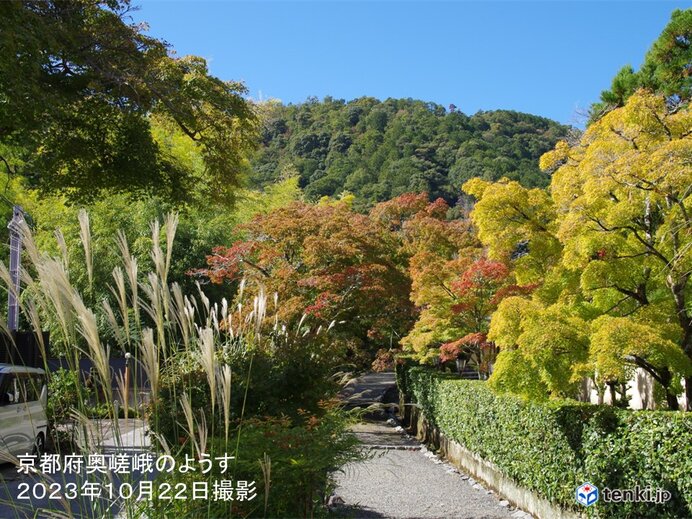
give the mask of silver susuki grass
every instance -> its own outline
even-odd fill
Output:
[[[113,270],[111,285],[104,291],[109,299],[95,301],[94,271],[91,230],[88,214],[79,212],[79,238],[83,249],[88,286],[81,292],[69,275],[80,270],[74,259],[82,256],[69,250],[64,235],[56,231],[60,257],[51,257],[38,250],[29,231],[25,228],[28,264],[21,277],[26,292],[21,308],[25,319],[42,342],[41,331],[50,327],[54,341],[63,348],[70,370],[80,372],[80,362],[86,359],[93,365],[98,404],[107,408],[107,426],[91,417],[94,402],[80,401],[70,414],[76,434],[76,448],[85,453],[98,452],[102,445],[104,427],[117,432],[120,426],[116,401],[124,395],[148,394],[150,401],[138,406],[135,395],[135,412],[146,413],[153,447],[175,456],[191,447],[198,457],[219,446],[223,433],[223,447],[238,452],[253,355],[256,350],[275,351],[283,341],[291,341],[312,333],[319,336],[333,327],[312,330],[304,315],[297,326],[289,331],[278,319],[280,304],[278,295],[272,292],[269,304],[263,286],[252,287],[253,300],[242,302],[248,288],[242,279],[234,305],[225,300],[213,305],[197,282],[196,294],[185,294],[180,285],[168,281],[178,220],[177,215],[170,215],[164,220],[163,233],[158,221],[151,225],[152,242],[150,255],[153,265],[152,272],[142,272],[123,231],[118,232],[113,244],[120,253],[122,264]],[[190,360],[204,373],[203,389],[209,391],[211,406],[205,409],[194,408],[191,388],[183,380],[166,388],[168,373],[178,358]],[[182,414],[177,425],[186,434],[172,444],[159,427],[160,405],[162,386],[173,393],[171,400]],[[111,375],[111,352],[131,352],[133,359],[132,369],[144,373],[148,386],[131,393],[124,375]],[[234,375],[229,359],[243,356],[250,359],[241,409],[232,409]],[[272,462],[266,455],[261,464],[265,485],[265,508],[271,486]],[[123,504],[128,517],[143,516],[132,503]],[[10,287],[9,271],[0,263],[0,282]],[[112,517],[110,509],[96,515],[102,517]],[[231,432],[235,417],[239,419],[238,428]]]

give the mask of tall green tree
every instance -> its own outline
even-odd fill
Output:
[[[563,262],[567,268],[582,270],[581,287],[593,297],[593,304],[605,314],[632,320],[639,326],[648,326],[651,337],[644,342],[644,333],[613,319],[594,322],[594,332],[601,334],[603,325],[619,335],[620,340],[611,342],[618,347],[610,352],[611,358],[644,368],[672,394],[674,390],[673,380],[678,375],[685,374],[688,399],[692,402],[692,316],[690,309],[692,262],[692,222],[689,213],[692,208],[691,188],[692,184],[692,114],[688,107],[669,111],[663,98],[639,90],[621,109],[611,112],[589,130],[579,146],[547,156],[544,165],[549,165],[556,160],[564,163],[553,175],[553,199],[562,212],[559,235],[565,247]],[[601,359],[606,358],[600,353],[594,358],[596,369],[605,372]],[[599,348],[606,343],[602,340],[592,340],[592,348]]]
[[[193,193],[203,191],[204,198],[232,200],[255,135],[256,119],[253,108],[243,96],[247,91],[241,83],[223,81],[210,75],[204,59],[192,56],[176,58],[163,41],[147,36],[143,26],[127,23],[130,0],[21,1],[14,0],[0,3],[0,159],[9,174],[21,173],[45,191],[63,193],[76,200],[92,199],[104,191],[153,191],[170,199],[187,200]],[[185,134],[199,150],[204,166],[201,171],[189,171],[163,152],[151,133],[153,119]]]
[[[613,79],[611,87],[601,93],[600,101],[593,104],[590,109],[590,122],[594,121],[612,109],[624,106],[627,99],[639,88],[646,88],[654,92],[666,96],[670,104],[687,104],[692,96],[692,9],[678,10],[673,12],[669,23],[647,53],[640,69],[636,71],[629,65],[622,68]]]

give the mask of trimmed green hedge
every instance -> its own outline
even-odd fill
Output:
[[[591,517],[612,518],[692,518],[692,414],[679,412],[631,411],[570,401],[535,403],[509,396],[495,395],[483,382],[462,380],[425,368],[400,365],[396,369],[400,389],[420,407],[428,420],[439,428],[442,433],[496,465],[503,473],[520,485],[564,508],[587,513]],[[586,509],[575,501],[575,489],[584,482],[590,482],[602,489],[629,489],[637,486],[666,489],[673,497],[665,504],[604,502],[602,493],[598,503]]]

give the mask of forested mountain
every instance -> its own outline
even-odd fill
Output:
[[[261,105],[263,123],[260,149],[253,161],[253,184],[266,185],[282,177],[298,174],[306,195],[311,200],[348,191],[356,195],[360,204],[366,206],[408,192],[429,192],[432,197],[442,197],[453,204],[461,194],[460,185],[473,176],[495,181],[504,176],[517,180],[527,187],[546,186],[550,178],[538,169],[538,159],[560,139],[566,137],[570,129],[547,118],[506,110],[480,112],[469,117],[452,105],[447,109],[440,105],[411,99],[389,99],[382,101],[366,96],[349,102],[327,97],[322,102],[312,97],[302,104],[286,106],[270,101]]]

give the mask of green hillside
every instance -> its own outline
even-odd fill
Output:
[[[337,195],[345,191],[353,192],[364,206],[408,192],[426,191],[454,203],[460,195],[460,185],[473,176],[495,181],[503,176],[518,180],[527,187],[546,186],[550,178],[538,170],[538,159],[560,139],[566,137],[570,128],[543,117],[505,110],[482,112],[469,116],[451,106],[447,109],[440,105],[411,99],[388,99],[384,101],[366,97],[347,102],[327,97],[322,102],[312,97],[302,104],[285,106],[277,102],[269,102],[262,105],[261,147],[253,162],[252,184],[265,185],[285,176],[299,174],[301,185],[309,199]]]

